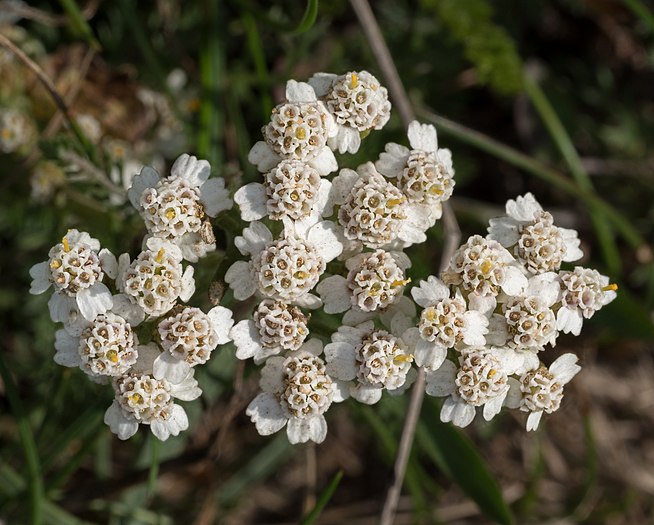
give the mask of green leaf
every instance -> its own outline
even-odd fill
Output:
[[[482,512],[489,518],[503,525],[510,525],[515,522],[512,513],[504,499],[498,483],[491,473],[486,463],[470,439],[458,429],[449,424],[442,423],[438,418],[439,409],[436,401],[428,397],[425,401],[427,406],[431,411],[431,416],[427,418],[423,417],[418,426],[416,437],[420,447],[448,477],[458,484],[461,488],[479,507]]]
[[[340,483],[343,476],[343,471],[339,471],[334,477],[330,483],[320,496],[317,501],[314,507],[301,522],[301,525],[309,525],[314,523],[319,516]]]

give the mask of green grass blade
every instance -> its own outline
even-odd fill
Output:
[[[203,158],[208,160],[213,167],[221,166],[222,160],[221,146],[222,140],[223,118],[221,107],[224,73],[224,51],[221,39],[223,32],[221,14],[220,10],[222,2],[204,2],[204,17],[203,44],[200,50],[199,58],[201,81],[201,99],[199,115],[200,126],[198,134],[197,147],[197,153]]]
[[[580,188],[589,193],[595,192],[592,183],[582,164],[581,160],[574,146],[570,137],[544,92],[536,82],[525,76],[524,83],[526,92],[541,118],[545,126],[565,161],[573,177]],[[595,205],[591,205],[589,211],[607,266],[612,274],[619,274],[621,267],[621,261],[619,252],[610,226],[600,210]]]
[[[635,15],[639,17],[641,21],[645,24],[652,33],[654,33],[654,14],[650,11],[648,7],[639,0],[623,0],[624,2]]]
[[[96,50],[100,50],[101,47],[92,30],[79,8],[75,0],[59,0],[62,7],[68,16],[71,27],[73,31],[81,36],[87,43],[90,47]]]
[[[422,118],[435,125],[438,131],[488,153],[506,162],[550,183],[565,192],[576,197],[589,206],[596,206],[609,219],[624,238],[634,249],[646,250],[649,254],[651,250],[647,242],[633,224],[613,207],[593,192],[584,191],[576,183],[559,172],[515,149],[491,138],[486,135],[443,117],[423,108],[420,113]]]
[[[149,438],[150,442],[151,452],[150,468],[149,466],[147,490],[148,497],[152,497],[156,491],[156,485],[159,473],[160,457],[160,450],[161,442],[152,433]]]
[[[319,4],[319,0],[308,0],[303,17],[296,27],[292,32],[292,34],[299,34],[303,33],[307,31],[315,24],[317,17]]]
[[[245,12],[242,17],[242,22],[246,31],[248,47],[255,69],[257,81],[257,86],[261,91],[259,95],[260,103],[262,110],[262,117],[264,122],[270,118],[270,114],[272,107],[272,100],[268,90],[271,84],[262,43],[256,22],[254,18],[249,12]]]
[[[322,493],[318,499],[314,507],[300,523],[302,525],[312,525],[320,515],[322,511],[331,498],[336,489],[339,485],[343,476],[343,471],[341,470],[336,474],[327,487]]]
[[[473,500],[487,517],[503,525],[511,525],[515,521],[510,509],[504,499],[499,484],[491,473],[486,463],[472,442],[463,432],[449,424],[441,423],[438,417],[439,409],[434,401],[430,398],[426,399],[427,405],[432,411],[432,415],[427,418],[423,417],[417,430],[417,439],[420,446],[434,462],[438,466]]]
[[[237,499],[251,487],[253,483],[266,477],[274,472],[293,451],[292,447],[289,442],[285,431],[281,431],[274,439],[267,444],[245,465],[227,481],[218,494],[218,499],[222,505],[227,505],[233,502]]]
[[[28,419],[21,402],[9,370],[6,365],[1,354],[0,357],[0,375],[4,383],[7,398],[12,411],[17,421],[19,436],[21,445],[25,458],[29,479],[29,484],[31,519],[32,525],[40,525],[43,521],[43,505],[44,497],[43,482],[38,453],[33,434]]]

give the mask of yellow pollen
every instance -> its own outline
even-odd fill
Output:
[[[5,127],[2,131],[2,138],[6,140],[8,140],[13,137],[13,133],[10,129],[6,128]]]
[[[63,237],[62,239],[62,243],[64,251],[64,252],[68,253],[70,251],[70,247],[68,241],[66,237]]]
[[[441,195],[444,193],[439,187],[435,186],[431,186],[428,191],[432,194],[435,195]]]
[[[602,290],[603,291],[617,291],[618,289],[618,285],[614,283],[612,283],[608,285],[603,287]]]
[[[297,129],[296,134],[296,138],[298,138],[300,140],[304,140],[306,137],[306,130],[303,128],[301,127]]]
[[[488,372],[488,376],[486,376],[490,379],[494,377],[497,373],[497,371],[493,369],[492,369]]]
[[[165,253],[164,249],[162,248],[160,248],[157,254],[155,259],[157,263],[161,263],[163,261],[163,257]]]
[[[119,358],[117,352],[114,350],[109,350],[106,355],[109,360],[114,363],[117,363]]]
[[[176,216],[176,211],[175,213],[174,209],[168,209],[165,214],[168,219],[171,220]]]
[[[61,266],[61,262],[60,261],[55,259],[50,263],[50,267],[53,269],[57,269]]]
[[[490,261],[486,260],[481,265],[481,270],[483,274],[485,274],[489,273],[492,267],[492,263]]]
[[[309,275],[309,274],[303,271],[297,271],[296,273],[295,271],[294,277],[298,279],[306,279]]]
[[[401,198],[399,199],[389,199],[387,202],[387,206],[389,207],[393,207],[398,205],[402,203],[403,201],[403,199]]]
[[[142,403],[143,399],[141,395],[137,393],[130,395],[129,400],[134,404],[138,404]]]
[[[436,317],[436,311],[433,309],[428,309],[430,310],[426,310],[425,316],[428,321],[434,321]]]
[[[412,281],[411,280],[409,277],[408,279],[400,280],[396,280],[391,283],[391,287],[396,288],[394,287],[404,286]]]
[[[393,359],[394,363],[398,363],[411,362],[413,361],[413,356],[412,354],[406,355],[401,354],[399,355],[395,355]]]
[[[355,89],[358,85],[358,76],[356,73],[352,73],[351,76],[350,88],[353,89]]]

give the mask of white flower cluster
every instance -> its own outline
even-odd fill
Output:
[[[151,168],[144,168],[133,180],[128,197],[144,218],[148,232],[141,251],[132,262],[126,252],[117,258],[87,233],[71,230],[50,250],[48,260],[33,266],[29,272],[33,279],[30,293],[41,294],[52,286],[54,291],[48,303],[52,320],[64,324],[56,333],[54,361],[64,366],[81,368],[95,383],[111,383],[116,398],[105,414],[105,422],[120,439],[126,439],[136,433],[140,424],[147,424],[157,438],[163,440],[188,428],[187,413],[174,400],[190,401],[202,395],[194,375],[194,366],[205,364],[216,347],[230,341],[229,332],[233,325],[231,310],[218,305],[207,312],[179,303],[188,301],[195,291],[194,270],[190,264],[184,268],[183,259],[195,261],[216,245],[202,237],[203,224],[211,225],[206,219],[231,206],[222,178],[209,179],[210,168],[208,163],[183,154],[174,164],[170,178],[163,179]],[[141,344],[144,334],[148,339],[154,330],[154,338],[147,344]]]
[[[588,318],[616,297],[617,286],[594,270],[578,267],[571,271],[560,270],[561,263],[576,261],[582,257],[576,231],[554,226],[551,214],[543,210],[531,193],[506,202],[506,216],[491,220],[487,238],[475,235],[457,250],[440,280],[432,276],[411,291],[414,299],[423,309],[417,328],[420,340],[416,346],[416,363],[425,367],[427,374],[426,391],[429,395],[447,397],[441,411],[441,419],[463,427],[473,422],[477,407],[483,407],[483,417],[490,421],[505,405],[529,413],[526,424],[527,430],[536,430],[543,412],[550,413],[559,408],[563,394],[563,387],[580,369],[575,354],[563,354],[548,368],[540,362],[540,354],[548,347],[555,347],[559,332],[579,334],[583,318]]]
[[[376,404],[385,389],[397,395],[411,385],[416,374],[413,367],[415,348],[420,338],[412,325],[416,305],[403,294],[410,281],[406,274],[411,264],[403,248],[426,240],[426,231],[442,215],[442,205],[451,195],[454,184],[450,150],[439,149],[434,127],[412,122],[407,133],[411,149],[392,143],[375,163],[367,162],[356,170],[344,169],[330,179],[339,167],[334,153],[357,153],[365,136],[385,125],[391,116],[387,90],[367,71],[338,75],[319,73],[306,82],[288,81],[285,101],[273,110],[270,123],[263,127],[263,139],[250,150],[249,159],[263,174],[263,181],[244,185],[233,195],[243,220],[250,223],[234,243],[246,260],[234,262],[224,275],[236,300],[258,299],[252,317],[236,323],[230,334],[237,348],[235,356],[262,364],[261,393],[246,410],[261,434],[271,434],[285,426],[290,442],[321,441],[327,436],[324,413],[331,404],[350,396],[363,403]],[[342,325],[325,345],[310,333],[310,315],[304,311],[323,308],[325,314],[343,314]],[[339,262],[330,263],[337,258],[345,260],[345,270]],[[279,221],[280,227],[269,225],[268,220]]]

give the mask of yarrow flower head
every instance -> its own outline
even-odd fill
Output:
[[[152,237],[147,240],[146,247],[130,265],[129,254],[122,254],[119,259],[119,268],[116,282],[118,289],[129,297],[134,303],[139,305],[150,316],[161,316],[170,310],[178,299],[186,301],[191,297],[195,290],[195,283],[193,277],[194,269],[190,265],[184,270],[181,263],[183,258],[182,253],[178,246],[157,237]]]
[[[579,259],[584,255],[579,247],[580,243],[576,231],[554,226],[552,214],[543,210],[531,192],[507,202],[506,207],[507,216],[491,219],[489,230],[489,238],[496,240],[511,251],[519,262],[532,274],[536,274],[558,270],[563,262],[571,262]]]
[[[449,266],[441,277],[445,283],[460,286],[464,290],[480,296],[496,296],[502,291],[508,295],[520,295],[527,284],[527,280],[512,256],[499,242],[474,235],[455,252]]]
[[[296,351],[301,347],[309,334],[308,325],[310,315],[304,314],[299,307],[271,299],[264,299],[259,303],[254,312],[252,320],[245,319],[236,324],[229,333],[236,347],[236,357],[240,359],[254,358],[255,363],[260,363],[272,355],[276,355],[286,351]]]
[[[468,346],[482,346],[486,343],[485,336],[488,332],[488,319],[484,314],[470,307],[459,289],[452,298],[449,288],[441,281],[433,276],[429,276],[426,280],[420,281],[419,286],[412,288],[411,293],[417,304],[424,308],[420,315],[418,325],[419,339],[416,346],[415,353],[416,365],[431,369],[438,369],[446,358],[448,348],[454,348],[461,350]]]
[[[220,306],[214,307],[205,314],[199,308],[184,306],[179,306],[171,311],[157,326],[157,332],[163,352],[155,360],[153,364],[153,376],[157,379],[166,379],[173,383],[179,383],[189,374],[192,367],[206,363],[217,345],[223,345],[230,341],[229,332],[233,325],[232,314],[231,310]]]
[[[382,129],[389,120],[391,107],[387,91],[372,74],[366,71],[356,72],[352,71],[340,76],[326,73],[319,73],[309,79],[309,83],[314,89],[318,97],[324,101],[329,111],[334,117],[339,127],[337,135],[330,140],[330,146],[342,153],[357,153],[361,143],[361,133]]]
[[[107,249],[100,249],[100,244],[98,240],[90,237],[88,233],[73,229],[68,232],[59,243],[50,249],[48,260],[35,265],[30,269],[31,283],[30,294],[41,294],[52,286],[55,292],[50,300],[50,310],[54,322],[68,322],[68,317],[59,313],[68,309],[69,299],[73,299],[75,304],[85,319],[91,321],[99,314],[107,311],[112,305],[111,291],[102,282],[105,274],[112,279],[116,276],[117,266],[115,257]]]
[[[104,376],[118,376],[127,372],[136,362],[138,355],[138,339],[132,329],[144,320],[144,312],[124,295],[120,294],[112,297],[112,307],[109,311],[99,314],[90,322],[82,319],[77,323],[66,326],[56,332],[54,361],[63,366],[78,367],[97,381]]]
[[[332,336],[332,342],[325,347],[326,371],[332,378],[346,382],[347,388],[346,393],[360,402],[367,404],[376,404],[381,398],[383,389],[395,394],[401,394],[415,379],[415,372],[412,368],[413,357],[412,352],[416,341],[409,329],[399,337],[384,329],[375,329],[373,321],[368,321],[355,327],[342,326]]]
[[[231,266],[226,273],[225,280],[234,291],[235,298],[242,300],[248,298],[256,292],[261,296],[292,304],[316,307],[320,304],[319,299],[308,292],[315,286],[326,267],[326,263],[338,256],[342,250],[342,245],[336,237],[334,224],[326,220],[312,223],[286,223],[283,236],[273,241],[271,231],[262,223],[254,222],[243,231],[243,236],[236,239],[235,243],[243,255],[251,255],[250,262],[238,261]]]
[[[442,216],[442,203],[450,199],[455,184],[451,153],[450,149],[438,148],[436,129],[431,125],[422,125],[416,121],[412,121],[408,129],[408,136],[411,149],[395,143],[388,143],[375,166],[382,175],[394,180],[397,186],[402,192],[410,203],[420,204],[429,207],[431,225]]]
[[[345,238],[349,240],[354,251],[359,247],[400,249],[415,243],[425,242],[426,237],[424,233],[429,226],[429,215],[423,207],[410,205],[400,190],[378,173],[372,162],[359,167],[357,172],[344,168],[332,183],[333,203],[340,206],[338,213],[338,220],[344,231]]]
[[[152,432],[158,439],[165,441],[171,435],[175,436],[188,428],[188,418],[185,411],[175,400],[191,401],[199,397],[201,392],[191,370],[183,380],[176,384],[172,383],[165,379],[156,379],[152,372],[153,363],[159,353],[155,345],[139,346],[139,357],[137,363],[129,372],[114,379],[112,384],[115,392],[115,399],[105,413],[104,421],[120,439],[125,440],[135,434],[140,424],[149,425]]]
[[[405,287],[411,281],[405,277],[405,271],[410,265],[410,259],[402,252],[387,252],[383,250],[377,250],[356,255],[346,261],[347,277],[336,275],[331,276],[321,282],[316,289],[324,305],[325,313],[336,313],[347,312],[351,309],[360,312],[381,312],[398,303],[402,297]],[[350,324],[346,313],[345,324]]]
[[[268,359],[261,373],[260,387],[263,390],[249,405],[246,411],[261,435],[271,435],[285,426],[288,438],[292,444],[305,442],[310,440],[317,443],[324,441],[327,431],[327,425],[324,414],[333,402],[343,401],[338,385],[327,373],[324,362],[319,356],[322,352],[322,343],[315,339],[307,341],[298,351],[288,353],[286,356],[273,356]]]
[[[483,407],[483,418],[488,421],[500,412],[510,388],[507,370],[515,367],[506,361],[507,355],[500,349],[489,347],[471,347],[462,351],[458,359],[458,366],[447,359],[437,370],[427,370],[426,381],[426,394],[434,396],[448,396],[442,407],[440,417],[443,422],[453,422],[456,426],[465,427],[472,422],[476,414],[476,407]]]
[[[135,208],[139,211],[145,222],[148,230],[152,235],[165,239],[179,246],[185,259],[194,262],[215,248],[215,242],[207,242],[202,234],[203,227],[212,229],[207,217],[214,217],[221,211],[231,209],[232,203],[222,178],[209,179],[211,168],[207,160],[199,160],[195,157],[184,154],[177,159],[172,167],[170,177],[163,178],[151,167],[144,167],[134,179],[128,193],[128,197]]]
[[[313,89],[309,84],[289,80],[286,87],[286,102],[276,106],[273,110],[270,123],[263,127],[262,132],[265,140],[256,143],[249,152],[248,160],[262,172],[268,172],[284,159],[296,159],[308,163],[322,175],[326,175],[337,169],[336,159],[327,144],[328,139],[336,134],[337,130],[333,117],[322,102],[318,101]]]
[[[234,200],[239,206],[242,219],[247,221],[258,220],[268,215],[273,220],[289,219],[294,221],[301,220],[313,216],[321,216],[326,213],[331,215],[331,208],[327,208],[331,186],[331,182],[321,177],[320,172],[309,164],[302,161],[290,159],[284,159],[264,175],[264,184],[256,183],[250,183],[237,190],[234,196]]]
[[[616,298],[617,285],[609,282],[609,278],[602,275],[596,270],[579,267],[575,267],[573,271],[562,271],[559,275],[561,287],[561,307],[557,313],[557,328],[565,333],[571,333],[576,335],[580,333],[584,318],[589,319],[597,311]]]
[[[544,366],[530,370],[523,374],[518,381],[513,381],[507,405],[529,413],[526,423],[527,431],[536,430],[538,426],[543,413],[552,413],[559,409],[563,395],[563,388],[582,368],[576,364],[578,359],[574,354],[568,353],[562,355],[553,362],[548,369]]]

